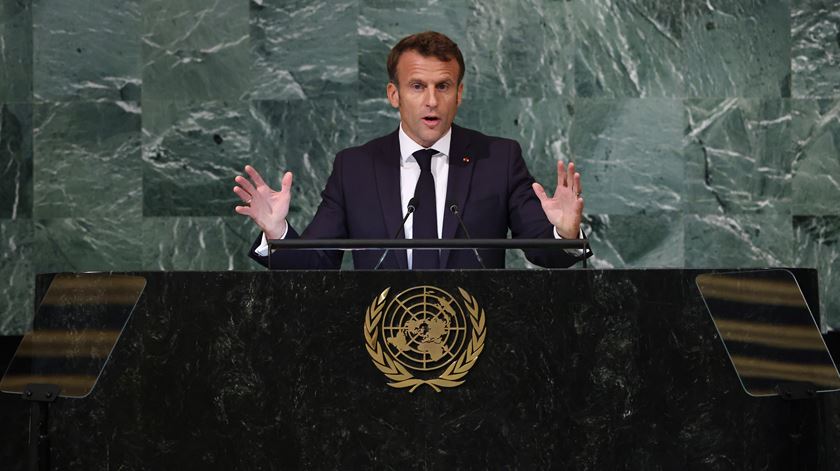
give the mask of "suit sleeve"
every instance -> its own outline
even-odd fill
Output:
[[[334,161],[332,172],[321,195],[322,199],[309,226],[300,234],[290,225],[285,239],[303,238],[308,239],[343,239],[347,237],[346,215],[344,194],[343,153],[339,152]],[[340,269],[342,256],[342,251],[284,250],[277,250],[264,257],[257,255],[254,251],[261,241],[261,234],[250,249],[249,256],[264,266],[273,269]]]
[[[513,238],[554,238],[554,227],[547,219],[540,203],[532,188],[534,179],[529,172],[522,156],[521,148],[516,141],[511,141],[509,157],[508,182],[508,201],[509,223]],[[556,249],[530,249],[524,251],[527,259],[534,264],[547,268],[565,268],[574,264],[579,259],[564,250]]]

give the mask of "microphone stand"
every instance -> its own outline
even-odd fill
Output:
[[[410,215],[416,210],[417,201],[415,197],[412,197],[409,202],[407,206],[407,211],[397,232],[392,239],[397,239],[404,229],[405,224]],[[390,249],[386,249],[378,261],[373,270],[377,270],[382,264]]]
[[[449,206],[449,210],[455,215],[458,221],[460,226],[468,240],[472,240],[465,225],[461,217],[457,204],[451,203]],[[472,248],[473,251],[482,269],[486,269],[486,267],[476,248]]]
[[[581,229],[581,233],[583,237],[584,244],[581,257],[582,263],[582,268],[586,269],[587,267],[588,269],[587,260],[587,252],[589,249],[588,239],[583,231],[583,229]]]

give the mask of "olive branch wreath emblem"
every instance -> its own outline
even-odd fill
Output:
[[[409,388],[410,393],[422,385],[428,385],[437,392],[441,392],[442,388],[449,388],[456,387],[464,383],[463,379],[476,362],[483,349],[486,336],[485,313],[480,307],[474,297],[459,286],[459,291],[469,314],[472,330],[470,341],[460,356],[450,362],[444,371],[437,378],[425,379],[417,378],[403,365],[392,357],[382,345],[380,341],[380,322],[387,297],[390,288],[386,288],[377,296],[366,310],[364,328],[366,348],[375,366],[391,381],[388,385],[395,388]]]

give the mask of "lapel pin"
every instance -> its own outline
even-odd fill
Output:
[[[470,161],[470,157],[468,156],[464,156],[462,160],[463,160],[463,162],[468,164]]]

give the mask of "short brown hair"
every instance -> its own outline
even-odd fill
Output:
[[[412,50],[425,57],[433,56],[442,61],[447,62],[454,58],[457,62],[460,69],[458,79],[458,84],[460,84],[464,76],[465,70],[465,63],[461,52],[456,43],[443,34],[432,31],[428,31],[411,35],[402,39],[391,49],[387,61],[387,71],[391,82],[397,85],[397,65],[400,57],[404,52]]]

